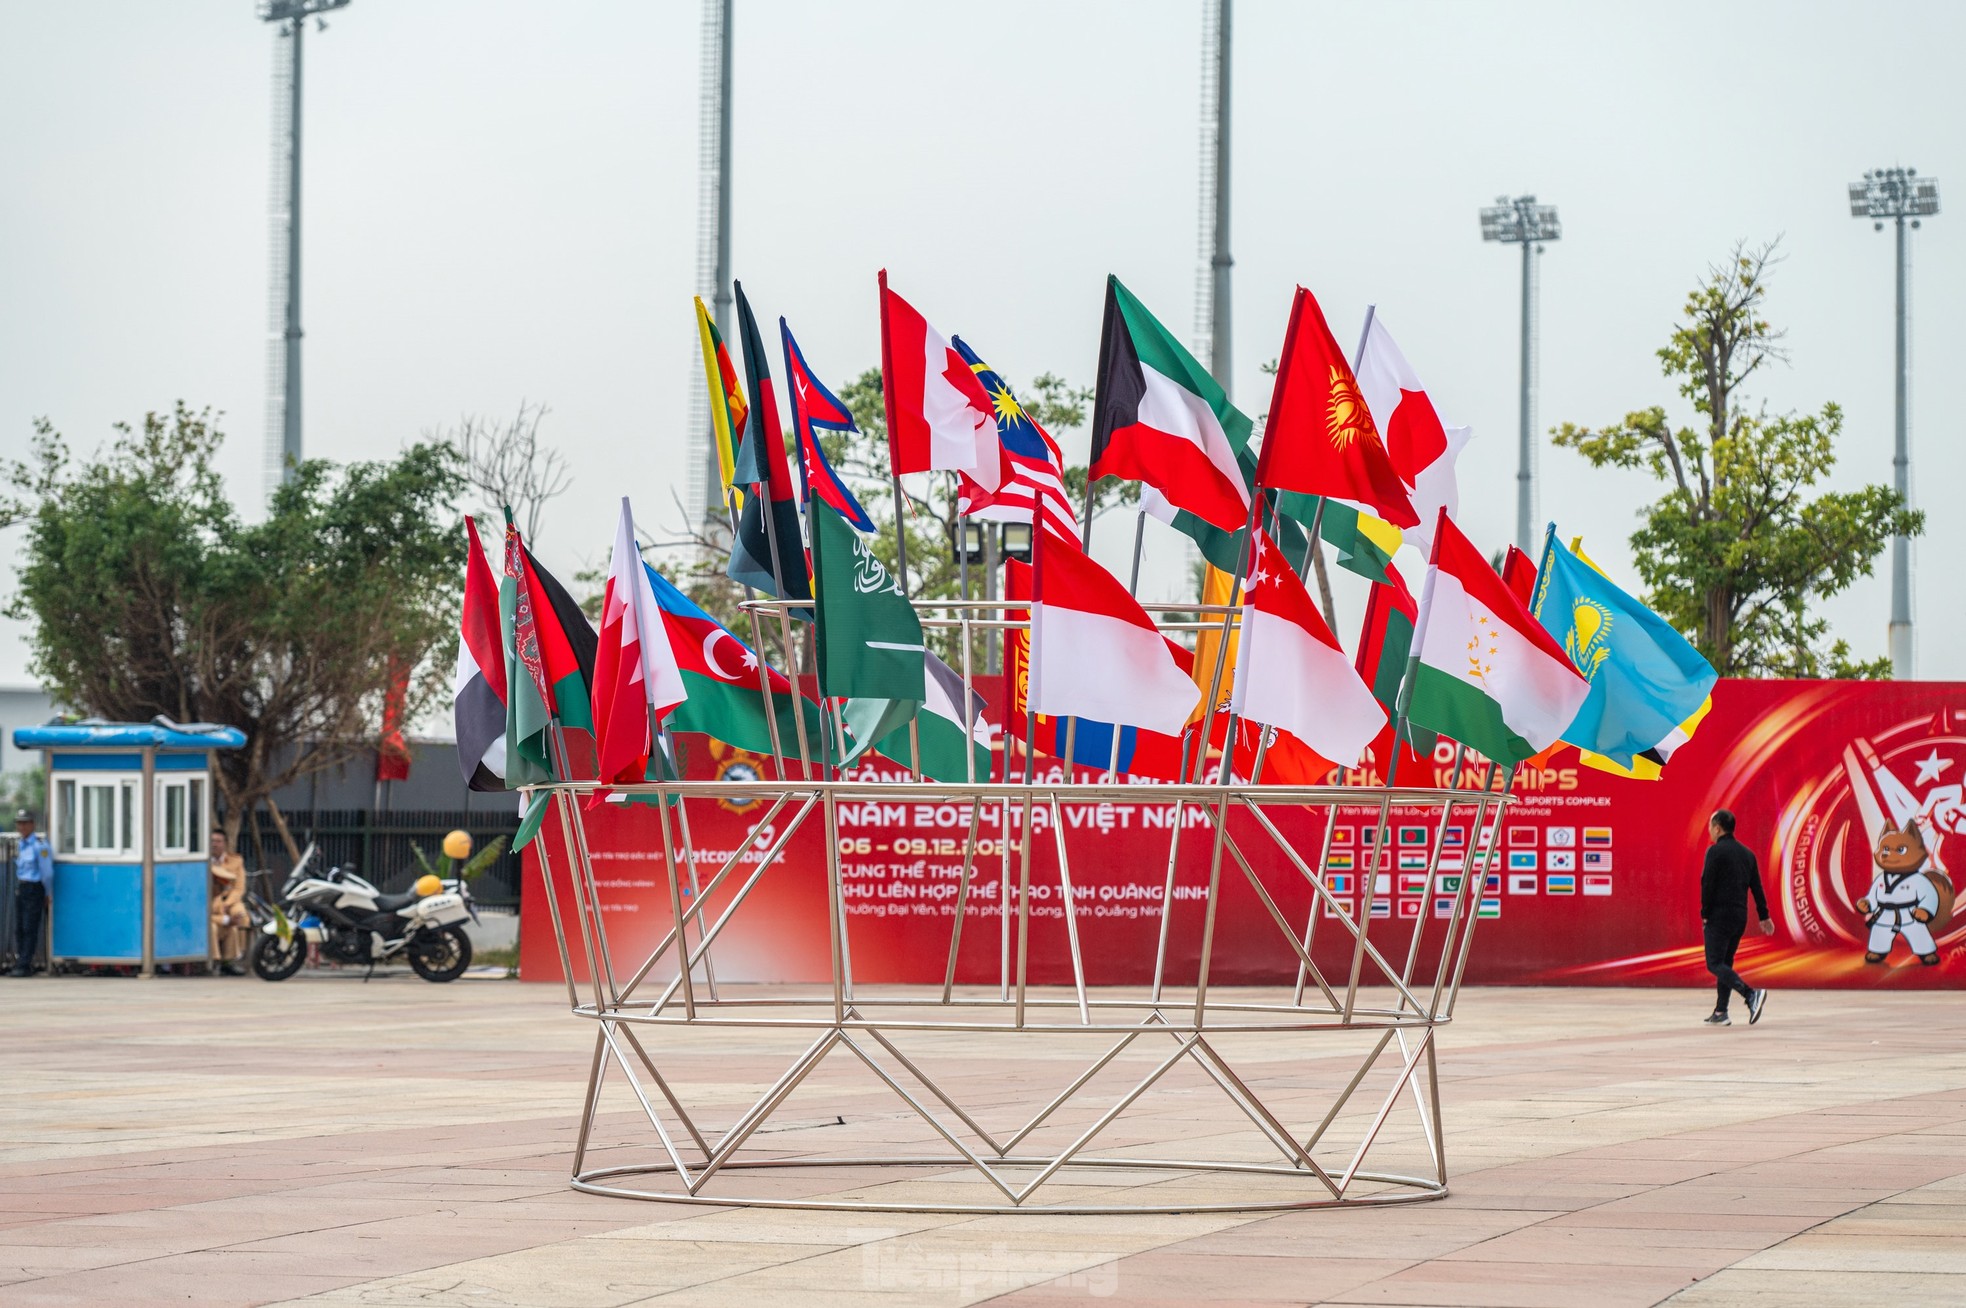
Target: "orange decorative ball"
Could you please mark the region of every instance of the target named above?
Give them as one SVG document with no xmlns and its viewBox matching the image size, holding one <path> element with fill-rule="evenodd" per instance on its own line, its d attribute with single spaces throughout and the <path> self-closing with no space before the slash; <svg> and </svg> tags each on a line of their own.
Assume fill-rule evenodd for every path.
<svg viewBox="0 0 1966 1308">
<path fill-rule="evenodd" d="M 470 857 L 473 847 L 472 837 L 463 830 L 453 830 L 444 837 L 442 844 L 442 851 L 449 858 L 461 860 Z"/>
</svg>

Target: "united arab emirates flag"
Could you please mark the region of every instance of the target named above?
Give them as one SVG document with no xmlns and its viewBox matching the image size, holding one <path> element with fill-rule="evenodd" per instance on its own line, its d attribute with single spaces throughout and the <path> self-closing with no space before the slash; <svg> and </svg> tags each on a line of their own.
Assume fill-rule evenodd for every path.
<svg viewBox="0 0 1966 1308">
<path fill-rule="evenodd" d="M 881 754 L 904 765 L 913 766 L 912 752 L 918 747 L 921 771 L 927 779 L 944 782 L 988 781 L 992 771 L 988 729 L 981 718 L 987 702 L 971 688 L 966 694 L 960 675 L 933 653 L 926 653 L 925 700 L 915 718 L 916 729 L 913 740 L 905 726 L 878 740 L 876 747 Z"/>
<path fill-rule="evenodd" d="M 786 676 L 761 661 L 752 649 L 645 562 L 645 567 L 688 696 L 667 718 L 670 731 L 702 734 L 754 753 L 769 754 L 774 750 L 770 718 L 766 711 L 764 689 L 768 683 L 778 728 L 778 744 L 786 757 L 797 759 L 798 724 L 794 714 L 794 691 Z M 815 749 L 821 740 L 819 708 L 809 699 L 802 699 L 808 740 Z"/>
<path fill-rule="evenodd" d="M 848 700 L 843 712 L 853 742 L 840 761 L 844 763 L 909 722 L 927 697 L 924 642 L 920 623 L 900 584 L 871 551 L 867 541 L 829 504 L 815 496 L 809 505 L 816 590 L 818 671 L 822 697 Z"/>
<path fill-rule="evenodd" d="M 1223 530 L 1235 531 L 1246 522 L 1249 497 L 1236 453 L 1248 443 L 1251 421 L 1231 404 L 1222 387 L 1116 278 L 1109 275 L 1092 428 L 1090 480 L 1112 475 L 1140 481 L 1158 491 L 1175 509 L 1184 509 Z"/>
<path fill-rule="evenodd" d="M 1533 756 L 1559 739 L 1590 692 L 1590 683 L 1577 670 L 1559 643 L 1511 592 L 1482 555 L 1443 512 L 1437 517 L 1433 556 L 1424 593 L 1406 709 L 1412 721 L 1463 742 L 1491 759 L 1511 765 Z"/>
</svg>

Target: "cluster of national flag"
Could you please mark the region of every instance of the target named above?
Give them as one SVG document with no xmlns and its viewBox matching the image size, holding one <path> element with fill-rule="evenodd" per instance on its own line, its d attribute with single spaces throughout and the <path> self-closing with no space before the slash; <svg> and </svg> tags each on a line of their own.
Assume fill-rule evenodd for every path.
<svg viewBox="0 0 1966 1308">
<path fill-rule="evenodd" d="M 1637 776 L 1654 775 L 1703 715 L 1713 672 L 1681 636 L 1551 534 L 1537 568 L 1515 550 L 1500 576 L 1456 525 L 1455 462 L 1470 432 L 1447 427 L 1381 318 L 1369 312 L 1356 359 L 1347 359 L 1310 292 L 1296 290 L 1259 451 L 1251 449 L 1255 426 L 1193 356 L 1115 277 L 1107 285 L 1087 475 L 1139 481 L 1145 510 L 1190 537 L 1211 566 L 1205 601 L 1240 614 L 1233 638 L 1205 634 L 1192 650 L 1167 638 L 1123 583 L 1083 550 L 1058 446 L 972 347 L 934 327 L 890 286 L 879 276 L 883 397 L 891 474 L 952 473 L 962 514 L 1033 524 L 1033 564 L 1007 563 L 1004 594 L 1030 621 L 1006 635 L 1005 734 L 1079 766 L 1174 780 L 1199 778 L 1213 755 L 1222 775 L 1313 782 L 1379 748 L 1428 747 L 1439 734 L 1510 765 L 1573 742 L 1592 762 Z M 471 522 L 455 706 L 461 762 L 473 788 L 495 790 L 578 776 L 616 787 L 671 775 L 670 732 L 699 732 L 809 768 L 848 767 L 873 751 L 937 781 L 988 779 L 992 765 L 981 699 L 930 650 L 903 581 L 875 552 L 871 520 L 824 445 L 860 436 L 854 415 L 812 368 L 784 318 L 778 323 L 792 431 L 786 436 L 765 344 L 741 284 L 734 288 L 742 371 L 699 300 L 697 313 L 715 442 L 734 534 L 727 575 L 816 625 L 815 696 L 706 614 L 642 559 L 628 500 L 622 502 L 597 632 L 508 521 L 500 581 Z M 1313 534 L 1373 584 L 1357 652 L 1348 657 L 1304 584 Z M 1393 560 L 1405 543 L 1427 551 L 1426 581 L 1416 602 Z"/>
</svg>

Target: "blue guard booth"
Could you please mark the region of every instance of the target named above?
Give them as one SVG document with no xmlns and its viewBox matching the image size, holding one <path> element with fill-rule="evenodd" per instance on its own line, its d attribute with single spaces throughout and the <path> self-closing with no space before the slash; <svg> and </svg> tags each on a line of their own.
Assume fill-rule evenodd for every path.
<svg viewBox="0 0 1966 1308">
<path fill-rule="evenodd" d="M 214 750 L 239 748 L 246 742 L 243 733 L 232 727 L 99 723 L 16 728 L 15 747 L 44 750 L 48 773 L 46 834 L 54 857 L 50 962 L 134 965 L 149 976 L 157 963 L 210 961 L 211 951 L 207 838 L 212 812 L 211 762 Z"/>
</svg>

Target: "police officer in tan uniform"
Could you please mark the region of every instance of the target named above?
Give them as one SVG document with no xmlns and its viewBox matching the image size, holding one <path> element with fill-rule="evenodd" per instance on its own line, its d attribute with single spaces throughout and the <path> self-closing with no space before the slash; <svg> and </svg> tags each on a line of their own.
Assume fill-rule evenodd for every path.
<svg viewBox="0 0 1966 1308">
<path fill-rule="evenodd" d="M 209 836 L 210 902 L 212 930 L 212 951 L 221 972 L 227 975 L 244 975 L 240 962 L 246 950 L 250 918 L 245 907 L 246 876 L 242 856 L 230 850 L 224 831 L 214 827 Z"/>
</svg>

